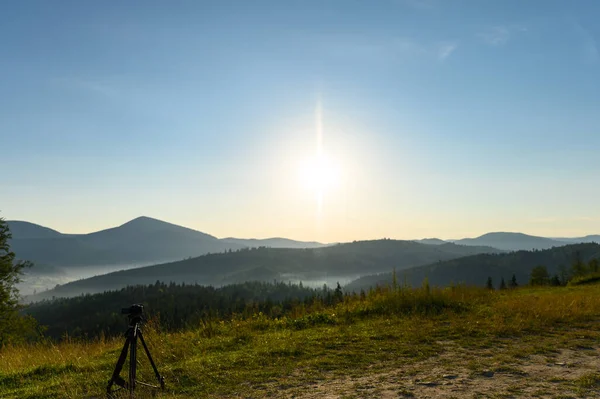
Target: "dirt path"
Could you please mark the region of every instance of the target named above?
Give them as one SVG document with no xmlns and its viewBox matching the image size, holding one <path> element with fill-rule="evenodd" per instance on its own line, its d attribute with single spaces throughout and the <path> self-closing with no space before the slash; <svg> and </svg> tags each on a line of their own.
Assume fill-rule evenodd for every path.
<svg viewBox="0 0 600 399">
<path fill-rule="evenodd" d="M 486 351 L 477 351 L 477 357 L 465 352 L 460 353 L 452 348 L 437 356 L 426 361 L 394 369 L 388 372 L 371 372 L 364 370 L 364 376 L 359 376 L 360 369 L 354 373 L 355 377 L 329 378 L 299 387 L 280 389 L 281 397 L 306 399 L 313 398 L 469 398 L 551 398 L 555 399 L 578 398 L 600 398 L 600 348 L 587 348 L 558 350 L 550 354 L 528 356 L 524 358 L 502 356 L 502 352 Z"/>
</svg>

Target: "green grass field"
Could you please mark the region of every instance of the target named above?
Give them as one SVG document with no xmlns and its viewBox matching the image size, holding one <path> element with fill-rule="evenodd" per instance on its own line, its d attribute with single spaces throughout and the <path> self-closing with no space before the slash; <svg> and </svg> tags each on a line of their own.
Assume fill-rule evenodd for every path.
<svg viewBox="0 0 600 399">
<path fill-rule="evenodd" d="M 249 319 L 213 322 L 185 332 L 166 333 L 151 322 L 143 331 L 159 369 L 166 379 L 167 389 L 157 397 L 320 397 L 324 391 L 338 397 L 389 397 L 419 397 L 427 388 L 431 397 L 466 397 L 460 393 L 444 395 L 443 387 L 452 385 L 454 377 L 467 385 L 479 378 L 482 386 L 498 381 L 497 390 L 490 388 L 479 393 L 469 391 L 469 397 L 595 397 L 600 387 L 600 369 L 579 370 L 571 376 L 539 374 L 532 364 L 557 364 L 566 371 L 570 360 L 561 361 L 562 357 L 583 353 L 593 362 L 598 352 L 600 309 L 600 285 L 582 285 L 572 287 L 532 288 L 498 291 L 461 287 L 442 289 L 402 289 L 373 292 L 366 299 L 350 298 L 332 308 L 299 309 L 295 317 L 273 320 L 258 314 Z M 81 398 L 104 397 L 105 388 L 123 343 L 122 337 L 85 342 L 41 343 L 5 348 L 0 351 L 0 398 Z M 151 367 L 139 351 L 139 379 L 153 383 Z M 140 390 L 138 397 L 149 397 L 150 391 Z"/>
</svg>

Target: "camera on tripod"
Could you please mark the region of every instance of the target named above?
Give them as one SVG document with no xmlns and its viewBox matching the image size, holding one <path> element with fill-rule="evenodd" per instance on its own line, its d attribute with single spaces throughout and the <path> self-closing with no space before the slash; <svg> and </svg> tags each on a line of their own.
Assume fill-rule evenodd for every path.
<svg viewBox="0 0 600 399">
<path fill-rule="evenodd" d="M 130 317 L 137 317 L 142 316 L 143 312 L 143 305 L 139 304 L 134 304 L 127 308 L 122 308 L 120 313 L 128 315 Z"/>
<path fill-rule="evenodd" d="M 137 384 L 164 390 L 165 386 L 164 378 L 160 374 L 156 366 L 144 339 L 141 327 L 143 320 L 143 305 L 139 304 L 134 304 L 129 307 L 121 309 L 121 313 L 127 315 L 129 322 L 129 326 L 125 334 L 126 340 L 117 362 L 111 378 L 108 383 L 107 388 L 107 398 L 113 398 L 116 391 L 112 389 L 114 385 L 129 391 L 129 398 L 135 398 L 134 391 Z M 137 381 L 136 377 L 137 365 L 137 348 L 138 340 L 139 340 L 150 363 L 153 369 L 159 385 L 152 385 L 142 382 Z M 129 377 L 127 382 L 120 374 L 127 357 L 129 351 Z"/>
</svg>

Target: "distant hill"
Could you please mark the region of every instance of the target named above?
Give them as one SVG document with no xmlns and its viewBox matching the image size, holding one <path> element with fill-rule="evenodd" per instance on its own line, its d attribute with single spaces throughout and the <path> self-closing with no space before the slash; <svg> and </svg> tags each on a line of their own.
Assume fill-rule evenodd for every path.
<svg viewBox="0 0 600 399">
<path fill-rule="evenodd" d="M 118 254 L 113 258 L 117 261 L 140 262 L 147 261 L 153 262 L 193 257 L 212 252 L 220 252 L 230 249 L 242 248 L 244 245 L 224 242 L 211 235 L 191 229 L 147 217 L 139 217 L 118 227 L 89 234 L 82 237 L 84 242 L 96 248 L 101 248 L 105 251 Z"/>
<path fill-rule="evenodd" d="M 38 264 L 67 268 L 95 265 L 134 263 L 156 263 L 197 256 L 212 252 L 220 252 L 230 249 L 237 249 L 245 246 L 240 244 L 222 241 L 211 235 L 148 217 L 139 217 L 120 226 L 88 234 L 78 234 L 66 235 L 50 229 L 30 223 L 9 221 L 9 226 L 13 234 L 11 246 L 19 259 L 30 260 Z"/>
<path fill-rule="evenodd" d="M 409 285 L 416 286 L 421 285 L 426 277 L 431 285 L 446 286 L 452 283 L 464 283 L 474 285 L 485 285 L 487 278 L 492 276 L 493 282 L 497 287 L 503 277 L 507 284 L 514 273 L 519 283 L 527 283 L 532 269 L 540 264 L 546 266 L 550 274 L 559 274 L 561 265 L 568 269 L 577 255 L 586 262 L 593 258 L 600 258 L 600 245 L 591 243 L 585 244 L 575 244 L 543 250 L 521 251 L 499 254 L 479 254 L 407 269 L 397 274 L 397 280 L 402 284 L 405 280 Z M 392 277 L 391 272 L 377 275 L 365 276 L 352 282 L 345 287 L 349 290 L 367 289 L 376 285 L 387 284 L 391 283 Z"/>
<path fill-rule="evenodd" d="M 9 228 L 13 238 L 24 239 L 36 239 L 53 238 L 60 237 L 63 235 L 61 233 L 55 230 L 32 223 L 24 221 L 7 221 Z"/>
<path fill-rule="evenodd" d="M 565 242 L 572 243 L 600 243 L 600 235 L 587 235 L 589 236 L 570 238 L 553 238 L 553 239 Z"/>
<path fill-rule="evenodd" d="M 348 280 L 363 275 L 388 271 L 394 268 L 398 270 L 439 261 L 486 252 L 498 252 L 495 248 L 461 246 L 450 243 L 442 245 L 428 245 L 408 241 L 386 240 L 376 240 L 339 244 L 329 247 L 306 249 L 257 248 L 207 255 L 187 260 L 111 273 L 62 285 L 57 288 L 37 295 L 29 299 L 37 300 L 54 296 L 72 296 L 84 293 L 92 293 L 122 288 L 128 285 L 149 284 L 157 281 L 182 283 L 182 282 L 216 286 L 252 280 L 273 281 L 322 281 L 326 279 Z"/>
<path fill-rule="evenodd" d="M 262 246 L 274 248 L 317 248 L 329 245 L 313 241 L 306 242 L 277 237 L 264 239 L 242 239 L 229 237 L 220 240 L 224 242 L 237 244 L 248 247 L 260 247 Z"/>
<path fill-rule="evenodd" d="M 139 217 L 120 226 L 87 234 L 64 234 L 46 227 L 23 221 L 8 221 L 13 237 L 11 246 L 19 259 L 31 260 L 38 265 L 66 268 L 118 264 L 154 264 L 194 257 L 205 254 L 250 247 L 265 246 L 275 248 L 315 248 L 327 245 L 316 242 L 304 242 L 281 238 L 257 239 L 241 239 L 233 238 L 219 239 L 211 235 L 198 231 L 148 217 Z"/>
<path fill-rule="evenodd" d="M 440 245 L 445 244 L 448 242 L 437 238 L 424 238 L 426 239 L 415 240 L 415 242 L 417 242 L 430 245 Z"/>
<path fill-rule="evenodd" d="M 266 281 L 277 279 L 310 280 L 315 284 L 338 278 L 344 282 L 364 274 L 388 271 L 395 267 L 399 269 L 473 254 L 496 252 L 500 250 L 543 249 L 570 243 L 600 241 L 600 235 L 563 239 L 553 239 L 516 233 L 489 233 L 477 238 L 459 240 L 454 244 L 435 238 L 427 238 L 413 242 L 388 240 L 356 242 L 351 245 L 336 245 L 297 241 L 279 237 L 264 239 L 217 238 L 209 234 L 148 217 L 139 217 L 120 226 L 87 234 L 65 234 L 46 227 L 23 221 L 8 221 L 12 234 L 11 247 L 18 259 L 31 260 L 36 266 L 26 271 L 26 278 L 19 288 L 26 294 L 78 279 L 124 269 L 175 262 L 185 259 L 254 247 L 266 247 L 272 249 L 310 249 L 320 256 L 322 249 L 333 264 L 328 264 L 320 258 L 319 262 L 285 251 L 268 252 L 271 258 L 262 261 L 255 256 L 232 255 L 235 264 L 212 270 L 213 263 L 222 261 L 192 260 L 190 264 L 207 270 L 181 269 L 176 278 L 182 281 L 188 277 L 203 283 L 219 285 L 255 279 Z M 160 271 L 157 277 L 170 282 L 171 274 Z M 130 282 L 135 283 L 139 277 L 133 272 Z M 157 275 L 148 275 L 153 283 Z M 106 287 L 103 282 L 97 287 Z M 344 267 L 337 267 L 344 261 Z"/>
<path fill-rule="evenodd" d="M 546 249 L 558 246 L 563 246 L 569 243 L 568 242 L 542 237 L 533 236 L 521 233 L 503 232 L 491 232 L 476 238 L 467 238 L 453 241 L 454 243 L 463 245 L 489 246 L 508 251 L 528 250 L 537 249 Z"/>
</svg>

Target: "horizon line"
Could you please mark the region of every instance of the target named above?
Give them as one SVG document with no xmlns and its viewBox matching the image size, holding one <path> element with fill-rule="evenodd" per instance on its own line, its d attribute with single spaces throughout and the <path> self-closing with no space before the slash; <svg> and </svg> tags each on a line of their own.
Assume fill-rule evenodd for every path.
<svg viewBox="0 0 600 399">
<path fill-rule="evenodd" d="M 594 233 L 582 235 L 570 236 L 544 236 L 531 234 L 520 231 L 489 231 L 473 237 L 451 238 L 430 237 L 416 238 L 396 238 L 387 236 L 375 238 L 367 238 L 339 241 L 322 242 L 317 240 L 307 240 L 297 239 L 281 236 L 255 237 L 245 238 L 233 236 L 227 236 L 219 237 L 198 229 L 177 224 L 149 216 L 141 215 L 118 225 L 88 232 L 72 233 L 66 233 L 51 227 L 46 226 L 30 221 L 18 219 L 3 219 L 7 222 L 20 222 L 27 223 L 52 230 L 63 235 L 86 235 L 121 227 L 129 223 L 139 219 L 151 219 L 155 221 L 195 231 L 200 233 L 209 235 L 219 240 L 237 239 L 238 240 L 257 240 L 284 239 L 293 241 L 326 245 L 331 245 L 343 243 L 350 243 L 354 241 L 370 241 L 387 239 L 401 241 L 441 240 L 450 243 L 466 239 L 476 239 L 491 234 L 519 234 L 526 235 L 531 237 L 548 239 L 552 240 L 584 238 L 592 236 L 600 235 L 600 233 Z"/>
</svg>

